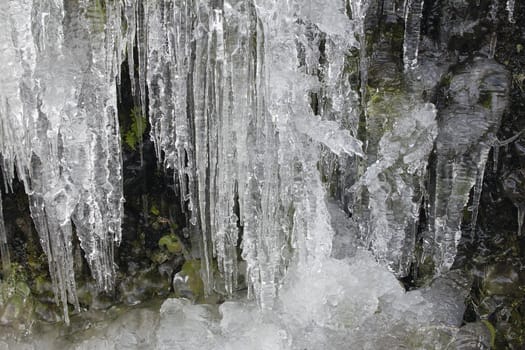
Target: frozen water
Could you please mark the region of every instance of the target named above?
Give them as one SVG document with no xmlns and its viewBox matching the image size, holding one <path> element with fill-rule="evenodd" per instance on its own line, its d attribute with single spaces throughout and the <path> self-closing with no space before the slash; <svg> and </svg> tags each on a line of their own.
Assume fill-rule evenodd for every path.
<svg viewBox="0 0 525 350">
<path fill-rule="evenodd" d="M 405 70 L 413 69 L 417 66 L 418 60 L 418 54 L 420 37 L 422 13 L 424 4 L 424 0 L 405 0 L 405 27 L 403 49 L 403 59 Z"/>
<path fill-rule="evenodd" d="M 10 257 L 7 242 L 7 235 L 4 223 L 2 200 L 1 190 L 0 192 L 0 258 L 1 258 L 4 275 L 8 275 L 10 268 Z"/>
<path fill-rule="evenodd" d="M 147 80 L 150 93 L 150 118 L 158 155 L 164 154 L 163 164 L 176 170 L 184 203 L 191 212 L 192 223 L 202 237 L 203 276 L 209 293 L 214 284 L 210 268 L 212 259 L 216 258 L 228 293 L 232 294 L 236 288 L 238 271 L 237 245 L 240 225 L 242 225 L 242 257 L 247 263 L 248 275 L 254 294 L 262 305 L 271 305 L 294 247 L 305 244 L 305 258 L 316 255 L 319 248 L 328 255 L 330 243 L 316 242 L 314 229 L 323 221 L 312 221 L 325 206 L 320 201 L 323 191 L 315 170 L 318 147 L 312 140 L 327 146 L 336 154 L 363 155 L 361 143 L 339 124 L 316 117 L 308 104 L 308 93 L 317 88 L 316 80 L 300 67 L 299 56 L 304 55 L 306 61 L 313 62 L 318 55 L 317 43 L 307 39 L 317 27 L 336 43 L 343 42 L 353 28 L 345 13 L 344 2 L 327 7 L 321 1 L 312 1 L 305 7 L 299 2 L 255 1 L 234 1 L 218 4 L 201 1 L 196 13 L 187 2 L 152 2 L 148 7 L 148 41 Z M 333 62 L 334 80 L 342 69 L 340 62 Z M 338 50 L 332 57 L 343 57 Z"/>
<path fill-rule="evenodd" d="M 378 122 L 384 125 L 379 130 L 385 130 L 384 135 L 379 131 L 375 131 L 380 135 L 376 161 L 369 165 L 364 174 L 353 187 L 355 192 L 368 197 L 365 208 L 359 208 L 358 217 L 364 239 L 379 260 L 400 276 L 406 276 L 412 260 L 420 204 L 423 197 L 427 163 L 437 132 L 437 124 L 435 120 L 436 111 L 434 105 L 421 103 L 417 99 L 400 101 L 397 97 L 384 94 L 381 104 L 370 102 L 368 108 L 370 123 Z"/>
<path fill-rule="evenodd" d="M 453 264 L 461 234 L 463 211 L 469 200 L 471 190 L 474 188 L 471 207 L 472 215 L 471 225 L 475 226 L 484 171 L 489 151 L 495 140 L 494 136 L 499 124 L 508 99 L 508 75 L 502 67 L 490 59 L 478 59 L 466 66 L 452 79 L 450 86 L 453 103 L 441 112 L 439 130 L 436 145 L 437 162 L 434 186 L 432 190 L 430 217 L 432 237 L 427 241 L 426 254 L 433 257 L 438 272 L 448 270 Z"/>
<path fill-rule="evenodd" d="M 358 250 L 354 257 L 344 260 L 324 259 L 322 264 L 308 269 L 291 269 L 285 280 L 282 291 L 274 310 L 261 310 L 255 302 L 241 301 L 229 301 L 219 305 L 196 305 L 185 299 L 168 299 L 161 306 L 143 307 L 102 319 L 91 316 L 91 327 L 72 336 L 55 338 L 54 330 L 49 331 L 37 341 L 24 344 L 29 349 L 134 349 L 229 350 L 254 349 L 269 350 L 330 349 L 384 349 L 391 348 L 444 349 L 454 341 L 460 327 L 465 306 L 463 301 L 470 287 L 470 281 L 458 272 L 454 271 L 436 280 L 427 288 L 407 293 L 393 275 L 384 267 L 376 263 L 368 251 Z M 7 349 L 20 349 L 8 339 L 4 339 Z"/>
<path fill-rule="evenodd" d="M 99 2 L 75 3 L 58 1 L 5 1 L 0 5 L 2 34 L 2 65 L 12 67 L 1 79 L 0 96 L 2 168 L 8 187 L 16 174 L 23 182 L 30 199 L 31 213 L 49 262 L 51 277 L 66 314 L 68 301 L 77 306 L 71 247 L 73 221 L 87 260 L 100 287 L 109 290 L 114 282 L 113 245 L 120 240 L 122 200 L 120 140 L 116 104 L 116 73 L 120 68 L 116 58 L 119 49 L 114 47 L 115 39 L 110 20 L 116 11 L 112 6 L 100 7 Z"/>
<path fill-rule="evenodd" d="M 508 18 L 509 22 L 513 23 L 515 22 L 514 18 L 515 0 L 507 0 L 506 5 L 506 9 L 508 13 Z"/>
<path fill-rule="evenodd" d="M 136 323 L 124 318 L 132 330 L 112 325 L 92 338 L 81 338 L 72 346 L 81 349 L 97 348 L 244 349 L 364 348 L 371 349 L 408 347 L 438 349 L 453 341 L 464 311 L 463 298 L 469 280 L 448 272 L 455 257 L 463 212 L 472 189 L 473 226 L 475 221 L 486 159 L 507 101 L 508 79 L 503 68 L 490 59 L 477 59 L 458 69 L 450 83 L 451 101 L 436 119 L 436 108 L 410 92 L 386 90 L 367 91 L 367 66 L 364 24 L 368 1 L 243 0 L 213 1 L 199 0 L 118 1 L 4 0 L 0 5 L 0 64 L 10 68 L 0 78 L 0 151 L 7 189 L 17 175 L 30 198 L 31 213 L 49 261 L 51 277 L 67 318 L 68 302 L 78 308 L 71 243 L 74 228 L 98 286 L 109 291 L 114 284 L 113 250 L 121 235 L 122 197 L 120 137 L 117 113 L 117 87 L 120 82 L 120 65 L 127 56 L 132 88 L 145 115 L 147 110 L 159 163 L 173 170 L 182 204 L 190 218 L 192 235 L 199 235 L 203 278 L 207 293 L 224 288 L 229 297 L 238 293 L 238 276 L 247 276 L 248 298 L 258 302 L 226 302 L 219 308 L 177 300 L 166 300 L 158 314 L 144 316 L 153 326 L 146 330 L 138 313 Z M 406 276 L 413 257 L 416 229 L 429 155 L 435 143 L 437 161 L 430 201 L 431 211 L 425 253 L 432 258 L 441 277 L 426 289 L 406 293 L 390 271 Z M 407 71 L 417 67 L 423 0 L 406 0 L 403 60 Z M 351 221 L 334 205 L 327 206 L 325 179 L 320 172 L 326 164 L 347 166 L 338 185 L 353 202 L 356 218 Z M 369 101 L 360 98 L 350 78 L 360 68 L 361 96 L 372 95 Z M 367 141 L 364 145 L 356 136 L 360 127 L 366 129 Z M 5 231 L 0 229 L 0 244 L 5 259 Z M 216 260 L 220 275 L 213 271 Z"/>
</svg>

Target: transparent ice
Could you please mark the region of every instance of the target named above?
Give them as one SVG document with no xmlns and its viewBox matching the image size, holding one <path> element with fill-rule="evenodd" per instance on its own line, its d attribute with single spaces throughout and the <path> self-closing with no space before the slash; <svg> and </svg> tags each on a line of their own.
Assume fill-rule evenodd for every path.
<svg viewBox="0 0 525 350">
<path fill-rule="evenodd" d="M 61 300 L 67 320 L 67 303 L 70 302 L 78 308 L 72 258 L 72 228 L 73 223 L 94 277 L 102 289 L 111 290 L 114 278 L 113 245 L 120 240 L 122 201 L 120 141 L 117 113 L 116 74 L 119 69 L 117 42 L 113 19 L 120 9 L 109 6 L 102 8 L 99 2 L 25 1 L 5 1 L 0 5 L 2 34 L 0 41 L 2 46 L 1 65 L 10 67 L 0 79 L 0 119 L 2 166 L 6 186 L 10 187 L 15 176 L 22 181 L 30 200 L 31 214 L 48 260 L 56 297 Z"/>
<path fill-rule="evenodd" d="M 367 58 L 364 23 L 369 1 L 321 0 L 194 0 L 118 1 L 6 0 L 0 3 L 0 65 L 9 68 L 0 77 L 0 142 L 1 164 L 7 190 L 17 176 L 30 198 L 31 214 L 48 258 L 56 296 L 62 303 L 67 320 L 68 302 L 78 308 L 72 256 L 73 228 L 100 289 L 110 290 L 114 283 L 114 246 L 120 242 L 123 201 L 120 136 L 117 113 L 117 89 L 120 85 L 120 64 L 127 59 L 133 93 L 147 110 L 159 165 L 173 169 L 181 204 L 189 217 L 191 237 L 198 237 L 203 279 L 207 295 L 223 288 L 227 297 L 238 295 L 239 275 L 248 276 L 247 300 L 228 301 L 218 307 L 169 298 L 161 307 L 160 314 L 137 311 L 137 323 L 121 318 L 93 337 L 80 338 L 71 346 L 80 349 L 100 348 L 219 349 L 319 349 L 446 348 L 459 333 L 469 279 L 451 270 L 461 233 L 462 215 L 471 195 L 472 226 L 475 222 L 486 160 L 507 101 L 509 79 L 504 69 L 490 59 L 477 59 L 460 69 L 450 82 L 451 104 L 437 114 L 436 108 L 411 91 L 367 91 Z M 406 293 L 393 275 L 407 276 L 413 258 L 420 207 L 424 198 L 429 202 L 429 220 L 423 252 L 435 262 L 437 279 L 427 287 Z M 406 75 L 419 68 L 420 23 L 423 0 L 406 0 L 403 54 Z M 5 229 L 0 224 L 0 244 L 4 266 L 8 264 Z M 428 159 L 435 147 L 436 173 L 427 174 Z M 328 190 L 348 207 L 342 209 L 336 201 L 327 202 Z M 353 86 L 350 77 L 359 70 L 360 87 Z M 366 143 L 358 138 L 359 127 L 366 129 Z"/>
</svg>

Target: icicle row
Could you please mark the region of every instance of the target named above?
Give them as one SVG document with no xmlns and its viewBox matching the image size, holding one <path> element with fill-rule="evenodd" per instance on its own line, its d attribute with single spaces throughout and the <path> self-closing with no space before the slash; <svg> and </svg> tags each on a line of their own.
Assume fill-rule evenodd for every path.
<svg viewBox="0 0 525 350">
<path fill-rule="evenodd" d="M 62 303 L 66 322 L 68 322 L 68 303 L 72 303 L 78 310 L 73 264 L 72 247 L 73 222 L 93 275 L 101 289 L 110 290 L 114 284 L 113 246 L 120 242 L 123 195 L 122 190 L 120 140 L 117 110 L 116 83 L 118 79 L 123 42 L 120 31 L 120 2 L 101 4 L 100 0 L 83 1 L 78 4 L 67 2 L 46 0 L 37 2 L 27 1 L 11 1 L 1 7 L 4 28 L 14 34 L 3 39 L 6 63 L 15 67 L 0 91 L 0 98 L 6 103 L 0 108 L 1 120 L 3 169 L 8 186 L 13 179 L 15 166 L 17 175 L 24 184 L 30 200 L 31 213 L 49 263 L 50 273 L 58 303 Z"/>
</svg>

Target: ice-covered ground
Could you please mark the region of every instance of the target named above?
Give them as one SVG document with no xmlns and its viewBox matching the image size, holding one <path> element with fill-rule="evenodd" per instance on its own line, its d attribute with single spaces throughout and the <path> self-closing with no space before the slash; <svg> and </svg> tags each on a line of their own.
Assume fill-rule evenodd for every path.
<svg viewBox="0 0 525 350">
<path fill-rule="evenodd" d="M 274 309 L 263 311 L 254 303 L 243 300 L 228 301 L 220 305 L 194 304 L 184 299 L 167 299 L 159 306 L 140 307 L 124 312 L 108 311 L 104 317 L 93 318 L 89 321 L 89 314 L 81 321 L 76 321 L 73 317 L 69 332 L 53 328 L 39 330 L 29 339 L 20 339 L 16 341 L 4 339 L 0 343 L 0 349 L 157 349 L 196 350 L 213 349 L 230 350 L 259 349 L 263 350 L 295 349 L 299 350 L 336 349 L 440 349 L 455 348 L 456 336 L 461 325 L 468 280 L 456 272 L 451 272 L 446 276 L 436 280 L 428 288 L 407 292 L 389 271 L 377 264 L 369 253 L 358 249 L 353 257 L 342 260 L 328 258 L 319 266 L 306 270 L 291 269 L 288 274 Z M 480 342 L 486 341 L 481 334 L 477 334 Z"/>
</svg>

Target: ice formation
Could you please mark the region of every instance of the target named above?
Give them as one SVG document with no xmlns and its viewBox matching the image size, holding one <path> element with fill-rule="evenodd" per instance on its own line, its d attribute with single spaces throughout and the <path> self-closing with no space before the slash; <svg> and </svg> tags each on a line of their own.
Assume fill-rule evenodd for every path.
<svg viewBox="0 0 525 350">
<path fill-rule="evenodd" d="M 403 46 L 403 59 L 405 70 L 412 69 L 417 65 L 420 36 L 422 12 L 424 4 L 424 0 L 405 0 L 405 28 Z"/>
<path fill-rule="evenodd" d="M 427 163 L 437 133 L 436 112 L 434 106 L 413 100 L 401 102 L 399 111 L 393 108 L 386 113 L 382 110 L 378 112 L 374 110 L 375 106 L 369 105 L 369 113 L 382 123 L 391 124 L 391 130 L 384 133 L 380 139 L 376 161 L 368 167 L 360 179 L 354 186 L 355 191 L 363 198 L 365 191 L 368 197 L 367 208 L 369 215 L 361 214 L 361 233 L 377 258 L 399 275 L 404 276 L 408 274 L 414 251 L 420 204 L 423 198 Z M 397 103 L 386 99 L 388 105 Z M 412 109 L 405 107 L 412 105 Z"/>
<path fill-rule="evenodd" d="M 489 151 L 495 141 L 495 134 L 499 126 L 503 112 L 508 102 L 509 77 L 503 67 L 492 60 L 479 58 L 459 70 L 450 83 L 452 104 L 441 112 L 439 134 L 436 141 L 437 164 L 434 176 L 430 214 L 431 227 L 429 231 L 432 237 L 427 240 L 426 254 L 433 257 L 437 271 L 446 271 L 452 266 L 456 253 L 457 246 L 461 237 L 461 227 L 464 209 L 469 201 L 470 193 L 473 188 L 472 202 L 470 207 L 471 215 L 471 226 L 475 228 L 485 166 Z"/>
<path fill-rule="evenodd" d="M 407 293 L 391 273 L 377 262 L 369 252 L 361 251 L 352 258 L 344 260 L 326 259 L 320 268 L 290 269 L 275 308 L 264 312 L 253 301 L 228 301 L 219 305 L 194 304 L 184 299 L 167 299 L 160 307 L 150 308 L 141 307 L 121 315 L 116 314 L 109 320 L 97 322 L 97 326 L 86 332 L 75 332 L 74 337 L 58 338 L 53 334 L 56 330 L 48 331 L 32 343 L 23 344 L 25 349 L 58 349 L 145 349 L 196 350 L 200 349 L 231 350 L 253 349 L 257 350 L 350 349 L 450 349 L 457 345 L 475 341 L 480 349 L 488 349 L 489 340 L 482 330 L 476 330 L 460 327 L 465 309 L 464 300 L 471 282 L 460 273 L 452 272 L 435 280 L 429 287 Z M 14 341 L 0 337 L 0 347 L 11 349 Z"/>
<path fill-rule="evenodd" d="M 150 114 L 153 138 L 165 165 L 176 169 L 182 197 L 191 213 L 193 223 L 201 234 L 207 285 L 211 287 L 210 261 L 216 256 L 228 292 L 232 293 L 236 286 L 237 266 L 236 246 L 242 225 L 242 258 L 247 261 L 248 273 L 255 295 L 263 305 L 273 303 L 279 281 L 282 277 L 293 247 L 307 260 L 330 253 L 330 238 L 319 237 L 320 228 L 327 224 L 323 200 L 324 194 L 315 166 L 319 150 L 315 141 L 325 145 L 335 153 L 357 154 L 363 156 L 361 143 L 338 123 L 315 116 L 309 105 L 308 93 L 316 89 L 319 83 L 309 70 L 319 63 L 318 42 L 308 37 L 323 30 L 327 41 L 337 43 L 338 49 L 331 58 L 336 59 L 344 47 L 350 48 L 346 39 L 353 25 L 345 14 L 343 2 L 336 6 L 324 6 L 323 2 L 311 1 L 305 7 L 299 1 L 231 1 L 221 5 L 200 1 L 198 7 L 185 1 L 154 2 L 145 10 L 148 14 L 148 50 L 147 80 L 150 93 Z M 342 69 L 340 61 L 331 68 L 332 84 Z"/>
<path fill-rule="evenodd" d="M 254 330 L 236 322 L 246 316 L 260 334 L 269 334 L 266 345 L 275 348 L 297 348 L 317 339 L 293 337 L 275 331 L 284 324 L 295 325 L 292 334 L 319 324 L 328 333 L 353 328 L 352 334 L 337 340 L 344 344 L 348 337 L 374 348 L 375 342 L 359 329 L 388 327 L 395 334 L 402 323 L 415 331 L 421 323 L 440 333 L 439 324 L 458 328 L 459 302 L 450 300 L 452 313 L 428 318 L 432 303 L 450 296 L 432 289 L 405 294 L 386 266 L 400 276 L 406 276 L 412 261 L 420 207 L 424 196 L 430 197 L 430 222 L 424 251 L 435 261 L 437 273 L 446 275 L 454 260 L 461 231 L 463 209 L 474 186 L 472 216 L 475 221 L 485 163 L 507 99 L 508 79 L 503 68 L 490 59 L 475 60 L 451 79 L 452 102 L 436 119 L 436 108 L 411 91 L 367 91 L 367 63 L 364 24 L 368 1 L 288 0 L 203 0 L 111 1 L 11 0 L 0 3 L 0 65 L 10 68 L 0 77 L 0 154 L 7 189 L 16 176 L 21 180 L 30 199 L 31 213 L 49 261 L 51 276 L 67 317 L 67 302 L 77 306 L 71 242 L 74 228 L 92 272 L 101 289 L 112 289 L 114 273 L 113 248 L 119 242 L 123 200 L 117 100 L 121 64 L 127 57 L 133 93 L 139 97 L 144 114 L 146 106 L 159 164 L 172 169 L 194 235 L 199 235 L 203 278 L 209 294 L 222 278 L 227 295 L 236 293 L 240 259 L 246 261 L 249 292 L 276 322 L 257 319 L 241 305 L 224 304 L 220 324 L 209 321 L 208 309 L 169 300 L 161 313 L 181 330 L 191 329 L 196 348 L 211 340 L 229 350 L 237 347 L 223 338 L 237 329 L 249 339 Z M 381 268 L 367 253 L 348 263 L 331 258 L 334 232 L 325 198 L 328 180 L 319 173 L 339 166 L 344 169 L 337 180 L 341 195 L 351 197 L 354 224 L 344 225 L 372 251 Z M 417 68 L 423 0 L 406 0 L 403 60 L 407 74 Z M 425 192 L 428 158 L 435 144 L 437 163 L 431 190 Z M 161 326 L 156 333 L 161 342 L 174 345 L 169 331 Z M 5 266 L 7 262 L 5 229 L 0 224 L 0 245 Z M 360 68 L 360 91 L 350 83 L 350 75 Z M 362 116 L 367 134 L 366 143 L 357 138 Z M 400 323 L 389 323 L 407 316 L 400 305 L 414 312 Z M 285 321 L 271 312 L 273 308 L 284 312 Z M 222 277 L 212 272 L 215 259 Z M 205 328 L 219 329 L 214 336 Z"/>
<path fill-rule="evenodd" d="M 509 22 L 513 23 L 515 22 L 514 15 L 515 4 L 515 0 L 507 0 L 506 5 L 506 9 L 508 13 L 508 18 Z"/>
<path fill-rule="evenodd" d="M 3 1 L 0 5 L 0 25 L 3 29 L 0 38 L 1 51 L 0 62 L 3 67 L 9 67 L 0 78 L 0 149 L 4 179 L 8 189 L 16 175 L 23 183 L 30 200 L 31 213 L 48 261 L 56 296 L 61 300 L 67 318 L 67 301 L 77 306 L 72 253 L 72 235 L 73 223 L 92 272 L 100 287 L 108 290 L 112 288 L 114 275 L 113 244 L 120 241 L 122 198 L 120 139 L 117 114 L 116 73 L 120 71 L 119 57 L 121 48 L 116 46 L 119 24 L 106 18 L 117 18 L 112 12 L 119 10 L 110 6 L 102 7 L 99 1 L 82 1 L 76 5 L 73 1 Z"/>
</svg>

